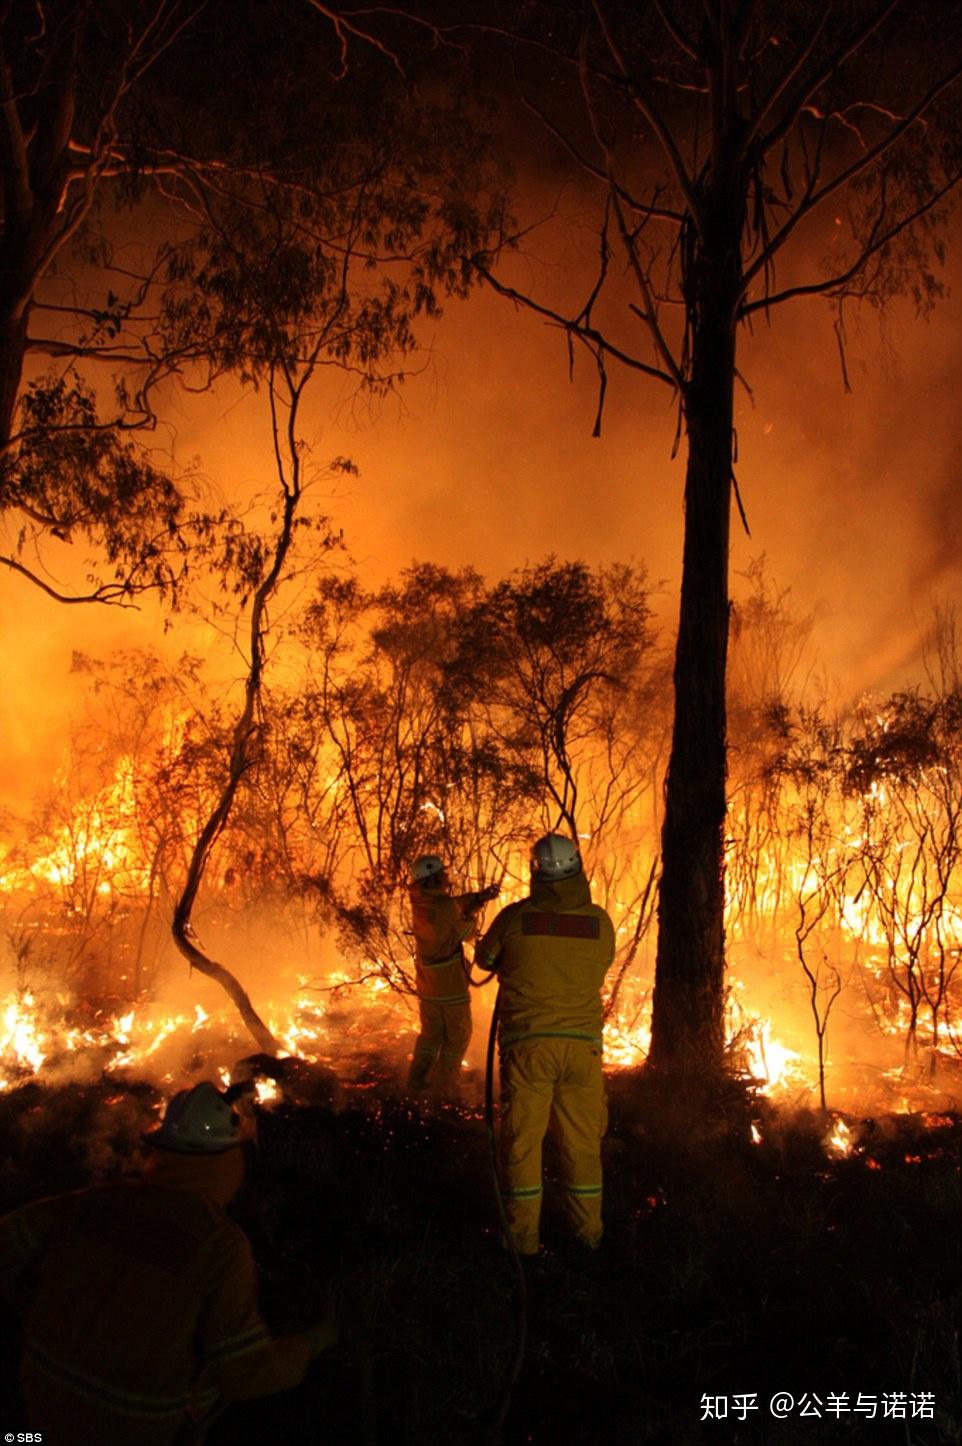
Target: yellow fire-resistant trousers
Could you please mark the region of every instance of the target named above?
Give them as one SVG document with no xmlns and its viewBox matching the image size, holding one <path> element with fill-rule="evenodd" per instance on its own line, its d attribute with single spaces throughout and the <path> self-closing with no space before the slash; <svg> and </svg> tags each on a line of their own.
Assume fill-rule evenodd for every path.
<svg viewBox="0 0 962 1446">
<path fill-rule="evenodd" d="M 456 1094 L 459 1088 L 461 1063 L 471 1038 L 472 1026 L 470 1002 L 444 1003 L 421 998 L 419 1002 L 420 1016 L 420 1032 L 415 1045 L 408 1077 L 408 1088 L 415 1092 L 430 1088 L 443 1095 Z"/>
<path fill-rule="evenodd" d="M 558 1140 L 566 1192 L 566 1210 L 576 1237 L 594 1249 L 602 1238 L 602 1185 L 601 1140 L 608 1123 L 600 1047 L 585 1040 L 536 1036 L 501 1048 L 502 1141 L 505 1182 L 505 1204 L 511 1232 L 520 1254 L 537 1254 L 542 1193 L 542 1143 L 549 1126 Z"/>
</svg>

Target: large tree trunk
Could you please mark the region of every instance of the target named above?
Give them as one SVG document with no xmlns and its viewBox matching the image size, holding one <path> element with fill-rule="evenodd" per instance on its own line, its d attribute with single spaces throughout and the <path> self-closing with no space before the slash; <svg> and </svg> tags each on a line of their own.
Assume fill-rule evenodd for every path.
<svg viewBox="0 0 962 1446">
<path fill-rule="evenodd" d="M 726 807 L 726 660 L 729 610 L 728 563 L 732 459 L 735 356 L 734 310 L 740 278 L 739 246 L 740 218 L 729 210 L 695 242 L 686 285 L 691 314 L 691 374 L 686 396 L 686 423 L 689 449 L 685 493 L 685 526 L 680 618 L 674 669 L 675 706 L 672 745 L 667 774 L 659 904 L 659 930 L 649 1065 L 657 1072 L 687 1075 L 713 1074 L 721 1067 L 724 1044 L 724 830 Z"/>
</svg>

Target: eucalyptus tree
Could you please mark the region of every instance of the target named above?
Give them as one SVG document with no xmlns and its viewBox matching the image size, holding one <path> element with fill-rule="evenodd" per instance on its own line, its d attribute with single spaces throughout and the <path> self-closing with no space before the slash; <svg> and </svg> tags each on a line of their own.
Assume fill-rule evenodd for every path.
<svg viewBox="0 0 962 1446">
<path fill-rule="evenodd" d="M 0 10 L 0 508 L 7 535 L 0 563 L 62 601 L 126 602 L 146 588 L 172 588 L 183 570 L 195 533 L 203 539 L 215 521 L 191 507 L 189 489 L 138 444 L 138 435 L 156 429 L 163 384 L 176 377 L 191 389 L 206 387 L 226 371 L 256 381 L 274 365 L 274 316 L 324 340 L 322 365 L 343 367 L 365 387 L 395 385 L 414 344 L 414 320 L 470 281 L 464 254 L 491 237 L 499 204 L 488 182 L 483 134 L 461 100 L 432 99 L 421 82 L 425 60 L 368 40 L 332 7 L 295 0 L 9 0 Z M 50 576 L 57 544 L 69 541 L 99 555 L 85 583 L 72 589 Z"/>
<path fill-rule="evenodd" d="M 571 353 L 587 353 L 599 377 L 598 432 L 610 369 L 621 365 L 678 400 L 677 445 L 687 449 L 680 615 L 674 666 L 675 712 L 665 798 L 657 965 L 650 1064 L 658 1071 L 698 1076 L 722 1065 L 725 956 L 726 666 L 729 614 L 729 542 L 732 501 L 740 508 L 733 409 L 741 337 L 748 328 L 769 327 L 782 309 L 818 297 L 832 305 L 844 370 L 845 309 L 858 301 L 877 307 L 906 292 L 924 314 L 938 297 L 948 214 L 962 172 L 959 121 L 959 17 L 930 0 L 658 0 L 645 7 L 623 0 L 537 0 L 476 16 L 475 33 L 512 50 L 522 101 L 545 132 L 596 190 L 599 270 L 570 310 L 513 286 L 488 256 L 474 258 L 488 284 L 561 329 Z"/>
</svg>

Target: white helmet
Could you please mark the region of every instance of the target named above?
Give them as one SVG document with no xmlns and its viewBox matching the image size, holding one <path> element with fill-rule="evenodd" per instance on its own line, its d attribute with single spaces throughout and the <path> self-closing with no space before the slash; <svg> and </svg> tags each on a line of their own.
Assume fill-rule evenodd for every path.
<svg viewBox="0 0 962 1446">
<path fill-rule="evenodd" d="M 412 882 L 424 882 L 429 880 L 432 876 L 442 874 L 444 870 L 444 864 L 441 858 L 435 855 L 425 855 L 416 859 L 412 868 Z"/>
<path fill-rule="evenodd" d="M 556 834 L 547 834 L 535 843 L 532 853 L 532 868 L 537 875 L 547 881 L 559 880 L 578 874 L 582 868 L 582 860 L 576 843 L 567 837 Z"/>
<path fill-rule="evenodd" d="M 241 1143 L 241 1128 L 239 1118 L 225 1097 L 212 1083 L 205 1081 L 174 1095 L 168 1104 L 162 1121 L 158 1127 L 144 1136 L 145 1141 L 162 1149 L 189 1154 L 214 1154 L 221 1153 Z"/>
</svg>

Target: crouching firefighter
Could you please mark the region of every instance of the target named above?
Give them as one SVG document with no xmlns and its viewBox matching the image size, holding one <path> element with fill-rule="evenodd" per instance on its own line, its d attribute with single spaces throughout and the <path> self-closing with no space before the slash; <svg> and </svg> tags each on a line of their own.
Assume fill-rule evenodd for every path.
<svg viewBox="0 0 962 1446">
<path fill-rule="evenodd" d="M 500 892 L 494 884 L 477 892 L 452 896 L 442 859 L 434 855 L 420 856 L 413 865 L 410 889 L 420 1021 L 420 1032 L 414 1048 L 407 1084 L 412 1094 L 431 1090 L 441 1096 L 452 1096 L 458 1092 L 461 1064 L 472 1034 L 468 965 L 463 952 L 463 942 L 475 932 L 477 912 Z"/>
<path fill-rule="evenodd" d="M 84 1446 L 195 1446 L 204 1439 L 204 1428 L 228 1403 L 272 1394 L 300 1384 L 312 1360 L 338 1337 L 333 1316 L 298 1334 L 272 1339 L 257 1309 L 253 1258 L 245 1234 L 224 1212 L 242 1184 L 244 1169 L 240 1121 L 226 1098 L 207 1081 L 172 1097 L 160 1126 L 142 1138 L 148 1148 L 143 1178 L 41 1200 L 0 1219 L 0 1285 L 25 1317 L 21 1380 L 27 1422 L 45 1441 Z"/>
<path fill-rule="evenodd" d="M 505 1205 L 509 1227 L 519 1254 L 538 1254 L 542 1188 L 542 1142 L 550 1125 L 560 1148 L 568 1218 L 578 1242 L 594 1250 L 602 1239 L 602 1183 L 601 1142 L 607 1123 L 602 1066 L 602 983 L 614 956 L 614 928 L 606 911 L 593 903 L 577 845 L 566 837 L 549 833 L 533 846 L 530 896 L 501 910 L 475 951 L 475 964 L 497 973 L 500 982 L 499 1039 L 501 1070 L 501 1130 Z"/>
</svg>

